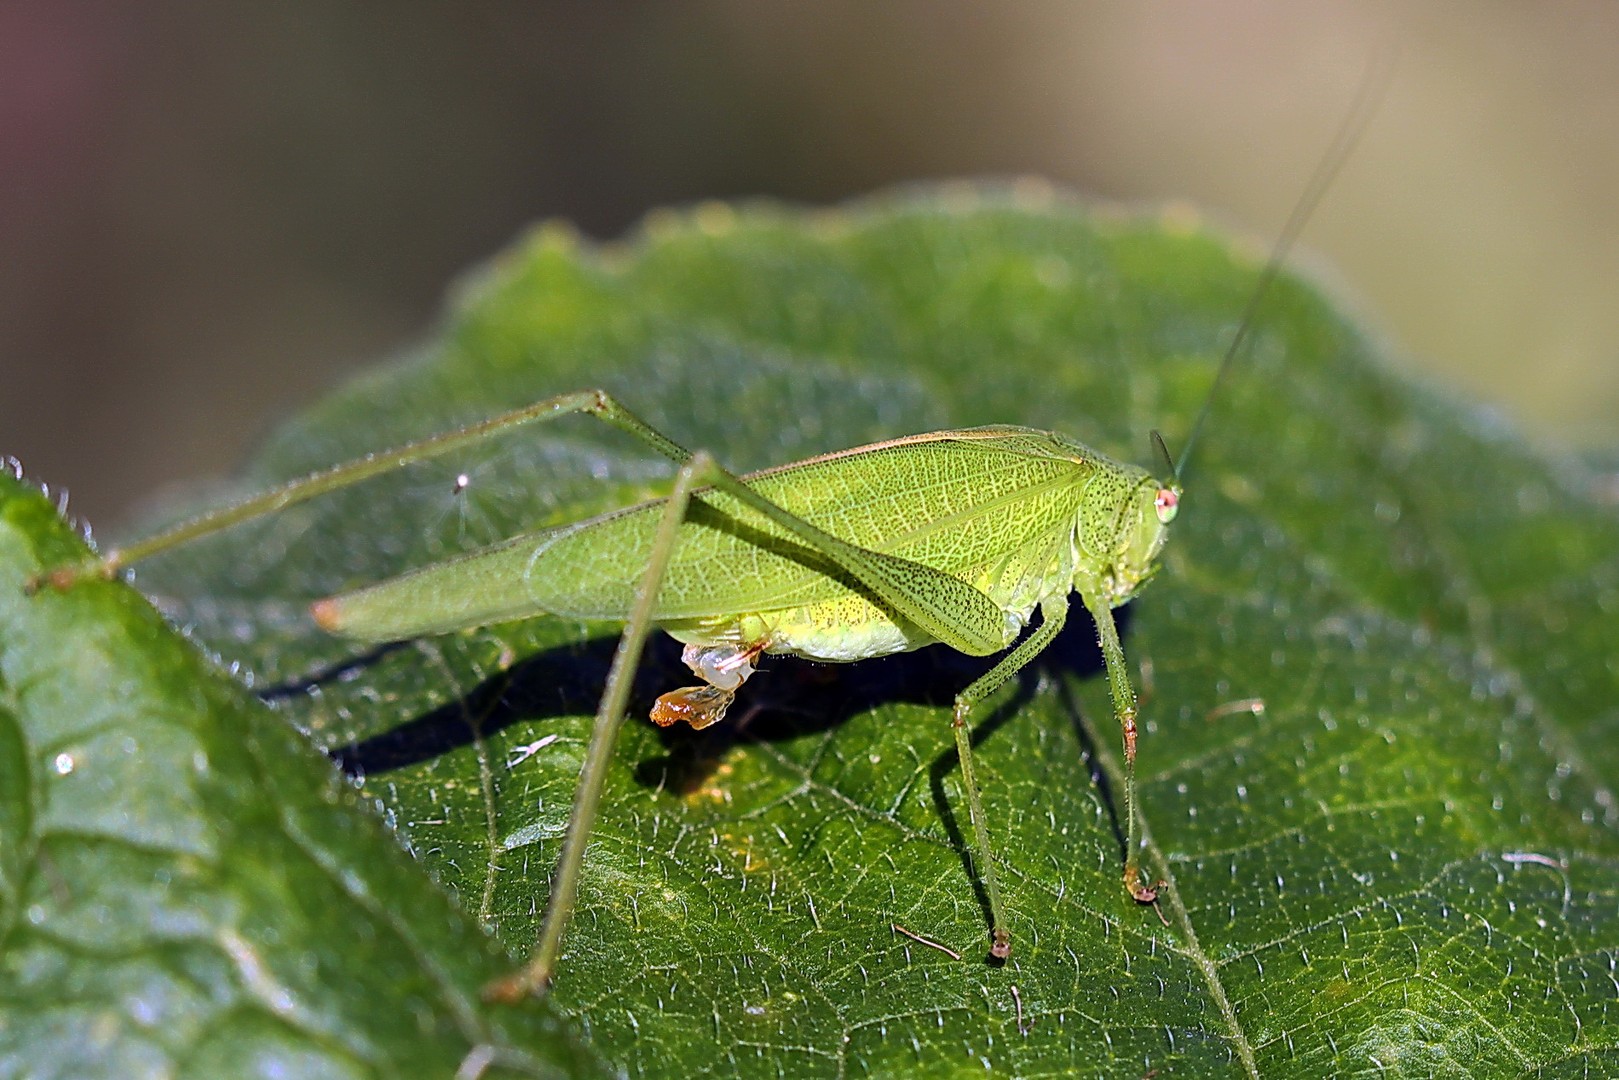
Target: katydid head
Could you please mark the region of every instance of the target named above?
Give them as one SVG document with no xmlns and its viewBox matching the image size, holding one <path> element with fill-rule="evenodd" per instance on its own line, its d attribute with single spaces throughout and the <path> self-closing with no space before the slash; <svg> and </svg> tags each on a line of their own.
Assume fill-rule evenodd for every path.
<svg viewBox="0 0 1619 1080">
<path fill-rule="evenodd" d="M 1169 526 L 1176 514 L 1181 489 L 1172 482 L 1167 485 L 1151 475 L 1144 475 L 1135 485 L 1124 505 L 1117 526 L 1117 551 L 1107 578 L 1107 587 L 1116 605 L 1133 596 L 1157 570 L 1157 557 L 1167 538 Z"/>
<path fill-rule="evenodd" d="M 1160 434 L 1154 430 L 1150 435 L 1158 467 L 1157 476 L 1141 471 L 1121 508 L 1115 526 L 1114 558 L 1107 577 L 1109 590 L 1117 604 L 1129 599 L 1155 573 L 1157 557 L 1167 538 L 1168 528 L 1177 515 L 1181 492 L 1172 459 Z"/>
<path fill-rule="evenodd" d="M 1115 606 L 1131 598 L 1156 571 L 1157 557 L 1167 539 L 1169 527 L 1177 515 L 1181 491 L 1170 456 L 1159 433 L 1154 430 L 1152 440 L 1158 467 L 1155 474 L 1134 465 L 1115 464 L 1092 479 L 1077 525 L 1077 534 L 1093 561 L 1076 579 L 1074 587 L 1082 592 L 1098 587 Z"/>
</svg>

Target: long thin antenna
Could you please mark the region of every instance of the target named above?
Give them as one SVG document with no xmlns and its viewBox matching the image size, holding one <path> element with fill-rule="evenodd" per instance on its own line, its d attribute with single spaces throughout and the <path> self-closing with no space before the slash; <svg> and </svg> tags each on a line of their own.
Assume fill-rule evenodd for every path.
<svg viewBox="0 0 1619 1080">
<path fill-rule="evenodd" d="M 1218 392 L 1241 349 L 1248 339 L 1256 316 L 1273 282 L 1278 275 L 1299 235 L 1354 149 L 1383 98 L 1393 74 L 1397 53 L 1392 47 L 1385 47 L 1374 56 L 1352 104 L 1283 227 L 1244 310 L 1237 331 L 1224 355 L 1214 380 L 1190 431 L 1174 471 L 1174 479 L 1177 486 Z"/>
</svg>

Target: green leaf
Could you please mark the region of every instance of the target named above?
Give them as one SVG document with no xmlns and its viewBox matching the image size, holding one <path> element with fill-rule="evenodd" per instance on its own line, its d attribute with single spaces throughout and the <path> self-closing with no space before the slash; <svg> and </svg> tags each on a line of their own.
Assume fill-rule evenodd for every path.
<svg viewBox="0 0 1619 1080">
<path fill-rule="evenodd" d="M 1167 881 L 1161 913 L 1130 901 L 1121 887 L 1118 738 L 1086 619 L 975 722 L 982 785 L 1015 938 L 1008 965 L 986 964 L 986 914 L 963 848 L 966 817 L 948 722 L 949 699 L 987 665 L 940 649 L 839 668 L 776 659 L 749 684 L 729 726 L 697 737 L 626 725 L 550 1004 L 573 1016 L 603 1055 L 634 1074 L 806 1075 L 937 1072 L 1087 1075 L 1593 1075 L 1619 1069 L 1619 810 L 1612 794 L 1619 746 L 1619 521 L 1587 471 L 1528 452 L 1507 434 L 1388 375 L 1361 334 L 1309 286 L 1284 276 L 1263 307 L 1252 352 L 1215 406 L 1157 582 L 1124 612 L 1124 644 L 1145 694 L 1140 762 L 1149 869 Z M 245 489 L 566 390 L 605 386 L 676 439 L 741 470 L 943 425 L 1013 422 L 1057 429 L 1119 457 L 1147 461 L 1149 428 L 1183 441 L 1257 275 L 1253 256 L 1184 223 L 1101 215 L 1033 193 L 948 188 L 822 213 L 717 206 L 657 217 L 629 244 L 597 248 L 542 227 L 461 288 L 443 324 L 416 356 L 340 392 L 282 431 L 257 460 Z M 365 652 L 314 631 L 305 602 L 518 531 L 562 522 L 662 491 L 670 470 L 627 440 L 581 417 L 317 501 L 141 567 L 136 582 L 353 773 L 424 866 L 519 958 L 533 939 L 614 631 L 547 619 Z M 443 931 L 441 905 L 368 892 L 393 933 Z M 637 685 L 635 712 L 683 677 L 674 648 L 654 646 Z M 337 874 L 395 865 L 386 843 L 344 833 Z M 258 724 L 239 733 L 267 772 L 270 735 Z M 194 808 L 195 828 L 218 827 L 214 808 Z"/>
<path fill-rule="evenodd" d="M 36 571 L 85 558 L 85 548 L 41 494 L 9 474 L 0 475 L 0 1074 L 8 1076 L 344 1076 L 451 1075 L 463 1061 L 486 1061 L 495 1075 L 598 1075 L 601 1067 L 549 1007 L 489 1010 L 478 999 L 479 986 L 504 968 L 500 952 L 401 851 L 312 746 L 184 642 L 128 586 L 99 580 L 28 596 L 23 585 Z"/>
</svg>

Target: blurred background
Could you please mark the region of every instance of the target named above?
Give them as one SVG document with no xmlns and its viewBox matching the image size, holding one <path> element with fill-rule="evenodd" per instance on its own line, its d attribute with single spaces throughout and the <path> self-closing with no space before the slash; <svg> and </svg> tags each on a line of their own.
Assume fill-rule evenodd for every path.
<svg viewBox="0 0 1619 1080">
<path fill-rule="evenodd" d="M 1268 244 L 1291 207 L 1380 45 L 1399 46 L 1399 68 L 1377 119 L 1306 234 L 1305 245 L 1396 348 L 1396 360 L 1499 410 L 1549 446 L 1615 446 L 1619 411 L 1619 5 L 1603 2 L 1256 2 L 1154 3 L 710 0 L 688 3 L 261 4 L 250 0 L 3 0 L 0 28 L 0 452 L 20 456 L 32 477 L 71 489 L 74 510 L 106 531 L 166 483 L 226 472 L 273 423 L 348 373 L 401 347 L 428 329 L 447 283 L 540 217 L 566 217 L 597 238 L 617 237 L 651 207 L 713 197 L 765 195 L 818 204 L 921 178 L 1034 173 L 1114 201 L 1185 200 Z"/>
</svg>

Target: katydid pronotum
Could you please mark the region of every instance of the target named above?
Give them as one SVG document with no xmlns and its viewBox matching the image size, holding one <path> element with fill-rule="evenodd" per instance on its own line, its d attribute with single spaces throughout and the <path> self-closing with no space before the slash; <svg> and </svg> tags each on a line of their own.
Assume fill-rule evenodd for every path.
<svg viewBox="0 0 1619 1080">
<path fill-rule="evenodd" d="M 182 543 L 416 462 L 453 452 L 509 429 L 583 413 L 635 436 L 679 466 L 669 496 L 570 525 L 527 535 L 312 604 L 313 619 L 330 633 L 377 642 L 455 631 L 540 614 L 625 623 L 598 709 L 537 946 L 525 968 L 488 989 L 506 1000 L 542 990 L 554 973 L 612 751 L 646 637 L 657 626 L 678 639 L 700 684 L 663 694 L 651 712 L 654 722 L 704 728 L 720 720 L 762 654 L 788 654 L 819 661 L 852 662 L 940 643 L 972 656 L 1004 655 L 955 698 L 951 723 L 972 830 L 972 861 L 989 906 L 990 955 L 1005 959 L 1012 948 L 967 725 L 976 707 L 1045 650 L 1066 622 L 1070 592 L 1076 592 L 1095 623 L 1123 745 L 1124 887 L 1143 905 L 1156 902 L 1159 886 L 1143 877 L 1135 773 L 1137 704 L 1112 612 L 1150 579 L 1182 496 L 1181 475 L 1218 389 L 1238 356 L 1261 300 L 1307 218 L 1362 129 L 1376 95 L 1364 89 L 1278 239 L 1219 367 L 1176 466 L 1160 434 L 1151 432 L 1157 471 L 1121 463 L 1055 433 L 1014 426 L 991 426 L 902 437 L 737 477 L 705 453 L 680 447 L 600 389 L 566 394 L 469 426 L 324 470 L 170 528 L 95 561 L 43 574 L 39 583 L 60 588 L 89 573 L 104 575 Z"/>
</svg>

